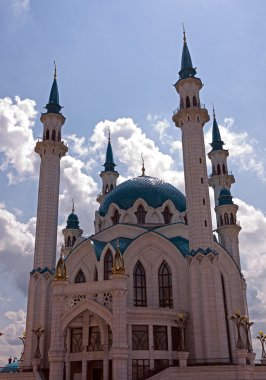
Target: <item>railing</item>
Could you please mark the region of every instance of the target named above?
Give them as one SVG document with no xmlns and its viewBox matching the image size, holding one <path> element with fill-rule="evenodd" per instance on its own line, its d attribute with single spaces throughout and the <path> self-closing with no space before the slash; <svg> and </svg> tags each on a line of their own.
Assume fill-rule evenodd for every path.
<svg viewBox="0 0 266 380">
<path fill-rule="evenodd" d="M 236 365 L 237 363 L 237 362 L 236 358 L 214 358 L 210 359 L 188 359 L 187 364 L 189 366 L 206 366 L 225 365 Z"/>
<path fill-rule="evenodd" d="M 173 115 L 175 115 L 179 110 L 184 109 L 195 108 L 202 109 L 206 109 L 205 104 L 198 103 L 197 105 L 192 105 L 189 107 L 185 107 L 184 105 L 180 105 L 179 107 L 174 110 L 173 111 Z"/>
<path fill-rule="evenodd" d="M 8 367 L 8 363 L 7 366 L 1 367 L 0 368 L 0 376 L 3 373 L 10 373 L 27 372 L 32 372 L 33 370 L 32 366 L 22 366 L 20 365 L 16 368 L 12 368 Z"/>
</svg>

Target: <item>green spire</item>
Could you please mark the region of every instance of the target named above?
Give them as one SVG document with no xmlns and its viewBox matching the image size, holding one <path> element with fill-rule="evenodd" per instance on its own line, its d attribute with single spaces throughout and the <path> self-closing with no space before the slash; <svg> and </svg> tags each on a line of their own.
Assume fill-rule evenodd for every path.
<svg viewBox="0 0 266 380">
<path fill-rule="evenodd" d="M 59 101 L 59 95 L 57 83 L 57 68 L 55 62 L 54 63 L 55 68 L 54 71 L 54 79 L 50 93 L 49 100 L 49 101 L 45 108 L 47 109 L 47 113 L 60 113 L 62 107 L 60 106 Z"/>
<path fill-rule="evenodd" d="M 74 202 L 72 199 L 72 211 L 70 215 L 68 216 L 66 229 L 79 229 L 79 223 L 78 216 L 74 213 L 75 211 L 74 206 Z"/>
<path fill-rule="evenodd" d="M 228 189 L 222 188 L 224 189 L 221 189 L 218 200 L 219 202 L 219 206 L 225 205 L 234 204 L 232 200 L 232 198 L 233 198 L 229 189 Z"/>
<path fill-rule="evenodd" d="M 212 141 L 211 145 L 214 151 L 215 150 L 223 150 L 223 147 L 224 143 L 221 139 L 221 137 L 218 125 L 216 119 L 215 110 L 213 106 L 213 122 L 212 137 Z"/>
<path fill-rule="evenodd" d="M 196 69 L 194 68 L 193 67 L 191 58 L 188 47 L 186 41 L 186 36 L 184 26 L 183 27 L 183 41 L 184 41 L 182 54 L 181 65 L 181 69 L 179 72 L 180 79 L 186 79 L 184 78 L 194 77 L 196 74 Z"/>
<path fill-rule="evenodd" d="M 116 164 L 114 163 L 113 154 L 110 138 L 110 128 L 109 130 L 108 143 L 107 147 L 105 163 L 104 162 L 105 171 L 114 171 Z"/>
</svg>

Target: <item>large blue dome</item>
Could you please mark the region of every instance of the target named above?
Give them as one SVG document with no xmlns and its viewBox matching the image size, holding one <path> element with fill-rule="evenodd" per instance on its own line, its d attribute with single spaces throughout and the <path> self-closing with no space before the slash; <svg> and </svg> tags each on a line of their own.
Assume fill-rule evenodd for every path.
<svg viewBox="0 0 266 380">
<path fill-rule="evenodd" d="M 133 178 L 124 182 L 118 186 L 108 194 L 99 209 L 100 216 L 103 216 L 107 213 L 111 203 L 115 203 L 120 208 L 126 210 L 133 206 L 135 201 L 140 198 L 146 201 L 148 205 L 154 208 L 160 207 L 166 200 L 170 199 L 174 204 L 177 210 L 181 212 L 186 211 L 186 203 L 185 196 L 180 191 L 170 184 L 156 178 L 147 176 L 138 176 L 140 177 Z"/>
</svg>

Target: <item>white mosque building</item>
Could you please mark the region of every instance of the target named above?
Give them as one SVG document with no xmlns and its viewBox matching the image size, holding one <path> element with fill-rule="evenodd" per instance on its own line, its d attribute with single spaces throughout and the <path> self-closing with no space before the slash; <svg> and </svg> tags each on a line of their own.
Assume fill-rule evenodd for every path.
<svg viewBox="0 0 266 380">
<path fill-rule="evenodd" d="M 207 153 L 212 165 L 212 173 L 208 178 L 203 130 L 204 124 L 209 121 L 208 110 L 201 104 L 200 91 L 203 85 L 193 66 L 184 33 L 184 41 L 181 66 L 175 88 L 179 96 L 179 106 L 173 114 L 174 126 L 181 128 L 185 179 L 185 196 L 173 185 L 146 175 L 144 166 L 141 175 L 117 185 L 119 173 L 116 167 L 110 137 L 108 141 L 104 169 L 101 173 L 102 191 L 98 197 L 99 207 L 95 214 L 95 233 L 89 237 L 84 236 L 74 209 L 68 218 L 66 227 L 63 231 L 64 245 L 60 259 L 56 262 L 60 168 L 60 160 L 69 150 L 60 137 L 65 119 L 61 112 L 56 74 L 54 78 L 46 113 L 42 114 L 43 138 L 36 143 L 35 150 L 40 156 L 40 172 L 34 261 L 29 283 L 25 351 L 16 373 L 0 374 L 0 379 L 93 380 L 131 380 L 158 379 L 207 380 L 266 379 L 266 367 L 263 362 L 255 365 L 255 355 L 252 349 L 246 297 L 246 284 L 241 272 L 238 237 L 241 228 L 237 219 L 238 207 L 233 201 L 230 189 L 235 180 L 228 170 L 227 160 L 229 153 L 224 147 L 214 113 L 211 151 Z M 209 186 L 213 187 L 217 225 L 212 225 L 209 191 Z M 214 229 L 218 235 L 218 241 L 214 235 Z"/>
</svg>

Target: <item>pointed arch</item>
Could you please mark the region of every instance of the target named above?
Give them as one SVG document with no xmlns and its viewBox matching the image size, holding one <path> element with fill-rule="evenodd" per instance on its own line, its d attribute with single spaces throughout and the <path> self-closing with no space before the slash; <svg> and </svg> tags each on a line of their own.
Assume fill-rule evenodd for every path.
<svg viewBox="0 0 266 380">
<path fill-rule="evenodd" d="M 76 241 L 76 236 L 73 236 L 72 243 L 72 245 L 73 247 Z"/>
<path fill-rule="evenodd" d="M 55 141 L 56 139 L 56 133 L 55 129 L 53 129 L 52 134 L 52 140 Z"/>
<path fill-rule="evenodd" d="M 225 225 L 228 225 L 229 223 L 229 218 L 227 213 L 224 214 L 224 219 Z"/>
<path fill-rule="evenodd" d="M 226 174 L 226 171 L 225 164 L 222 165 L 222 170 L 223 174 Z"/>
<path fill-rule="evenodd" d="M 192 101 L 193 99 L 193 107 L 197 107 L 197 101 L 195 96 L 194 94 Z"/>
<path fill-rule="evenodd" d="M 111 184 L 110 187 L 110 191 L 112 191 L 114 187 L 113 188 L 113 184 Z"/>
<path fill-rule="evenodd" d="M 221 173 L 221 168 L 219 163 L 217 166 L 217 174 L 220 175 Z"/>
<path fill-rule="evenodd" d="M 71 247 L 71 238 L 72 237 L 68 236 L 67 241 L 67 247 Z"/>
<path fill-rule="evenodd" d="M 160 267 L 158 273 L 159 294 L 159 307 L 168 308 L 173 308 L 172 286 L 172 275 L 171 270 L 169 266 L 164 260 Z"/>
<path fill-rule="evenodd" d="M 113 258 L 112 253 L 110 249 L 108 249 L 105 255 L 104 260 L 104 280 L 108 280 L 110 275 L 112 274 L 113 260 Z"/>
<path fill-rule="evenodd" d="M 134 306 L 139 307 L 137 306 L 144 307 L 142 306 L 147 306 L 146 289 L 146 276 L 145 271 L 140 261 L 138 261 L 135 266 L 133 272 L 133 281 L 134 301 Z"/>
<path fill-rule="evenodd" d="M 190 108 L 190 100 L 188 96 L 186 96 L 186 108 Z"/>
<path fill-rule="evenodd" d="M 165 224 L 169 224 L 171 222 L 172 216 L 174 214 L 170 213 L 169 207 L 167 205 L 162 213 L 164 220 Z"/>
<path fill-rule="evenodd" d="M 223 226 L 223 219 L 221 215 L 220 216 L 220 225 Z"/>
<path fill-rule="evenodd" d="M 135 214 L 136 215 L 138 224 L 143 224 L 145 223 L 146 215 L 147 213 L 142 205 L 140 205 L 137 210 Z"/>
<path fill-rule="evenodd" d="M 84 283 L 86 282 L 86 278 L 82 270 L 80 269 L 75 278 L 75 283 Z"/>
<path fill-rule="evenodd" d="M 49 133 L 49 129 L 47 129 L 46 134 L 46 140 L 49 140 L 49 136 L 50 138 Z"/>
<path fill-rule="evenodd" d="M 109 185 L 107 184 L 105 188 L 105 194 L 109 193 Z"/>
<path fill-rule="evenodd" d="M 112 217 L 111 218 L 114 226 L 115 225 L 119 223 L 120 215 L 117 209 L 115 209 L 115 211 Z"/>
<path fill-rule="evenodd" d="M 230 218 L 230 224 L 235 224 L 235 219 L 233 214 L 231 211 Z"/>
</svg>

